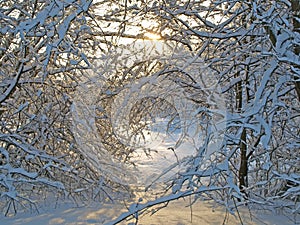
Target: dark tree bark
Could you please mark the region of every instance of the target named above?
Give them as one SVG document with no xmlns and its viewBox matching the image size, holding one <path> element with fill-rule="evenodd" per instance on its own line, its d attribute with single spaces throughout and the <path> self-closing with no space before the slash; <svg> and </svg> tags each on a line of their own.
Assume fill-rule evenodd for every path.
<svg viewBox="0 0 300 225">
<path fill-rule="evenodd" d="M 292 14 L 293 32 L 300 34 L 300 1 L 298 0 L 291 0 Z M 295 77 L 295 79 L 298 79 L 295 82 L 295 89 L 298 96 L 298 100 L 300 101 L 300 79 L 299 77 Z M 300 47 L 298 44 L 294 49 L 294 53 L 300 57 Z M 297 69 L 300 69 L 300 65 L 296 66 Z"/>
<path fill-rule="evenodd" d="M 241 135 L 240 145 L 241 157 L 239 172 L 238 177 L 239 175 L 239 187 L 241 191 L 241 192 L 245 193 L 245 187 L 249 186 L 248 185 L 248 178 L 247 180 L 248 174 L 248 166 L 247 149 L 246 138 L 247 132 L 246 134 L 246 129 L 244 128 Z"/>
</svg>

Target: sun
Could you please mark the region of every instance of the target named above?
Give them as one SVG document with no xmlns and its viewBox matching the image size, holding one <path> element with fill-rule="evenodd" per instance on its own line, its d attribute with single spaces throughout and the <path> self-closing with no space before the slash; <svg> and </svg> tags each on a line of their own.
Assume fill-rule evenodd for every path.
<svg viewBox="0 0 300 225">
<path fill-rule="evenodd" d="M 160 40 L 162 37 L 158 34 L 150 32 L 148 32 L 144 34 L 144 38 L 145 37 L 151 40 Z"/>
</svg>

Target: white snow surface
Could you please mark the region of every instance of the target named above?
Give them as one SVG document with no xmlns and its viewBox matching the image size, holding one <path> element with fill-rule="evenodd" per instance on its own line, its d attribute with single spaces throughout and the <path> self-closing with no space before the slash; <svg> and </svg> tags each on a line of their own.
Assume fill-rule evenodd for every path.
<svg viewBox="0 0 300 225">
<path fill-rule="evenodd" d="M 102 205 L 100 203 L 91 205 L 74 208 L 64 204 L 55 209 L 42 209 L 39 214 L 34 213 L 18 214 L 14 217 L 0 218 L 0 224 L 3 225 L 88 225 L 105 224 L 109 222 L 110 218 L 113 218 L 119 215 L 124 210 L 124 205 L 116 205 L 110 204 Z M 168 207 L 162 209 L 154 215 L 150 215 L 140 216 L 138 224 L 150 225 L 159 225 L 163 224 L 178 225 L 185 225 L 192 224 L 197 225 L 208 224 L 221 225 L 225 220 L 224 224 L 233 225 L 237 225 L 241 223 L 237 215 L 226 214 L 225 210 L 221 207 L 217 207 L 209 202 L 199 202 L 192 206 L 192 208 L 188 207 L 189 199 L 185 199 L 170 203 Z M 285 216 L 281 215 L 276 215 L 267 211 L 250 211 L 246 208 L 240 208 L 240 213 L 243 224 L 252 225 L 291 225 L 296 223 Z M 133 224 L 134 220 L 118 223 L 121 224 Z"/>
</svg>

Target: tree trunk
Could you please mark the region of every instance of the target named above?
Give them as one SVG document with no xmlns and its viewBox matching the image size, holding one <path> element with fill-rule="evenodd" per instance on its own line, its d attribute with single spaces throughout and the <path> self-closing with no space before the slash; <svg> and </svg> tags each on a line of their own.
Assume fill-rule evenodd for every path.
<svg viewBox="0 0 300 225">
<path fill-rule="evenodd" d="M 244 128 L 241 135 L 240 146 L 241 155 L 240 159 L 241 159 L 240 163 L 239 174 L 238 173 L 239 179 L 239 187 L 241 192 L 245 193 L 245 187 L 249 186 L 248 185 L 248 164 L 247 151 L 246 138 L 247 132 L 246 134 L 246 129 Z"/>
<path fill-rule="evenodd" d="M 245 194 L 245 189 L 248 185 L 248 178 L 247 180 L 248 174 L 248 163 L 247 152 L 246 137 L 247 135 L 246 128 L 243 128 L 240 140 L 240 149 L 241 153 L 240 160 L 240 165 L 238 173 L 239 187 L 241 192 Z M 237 83 L 236 88 L 236 107 L 239 113 L 240 112 L 242 111 L 243 103 L 243 88 L 242 81 L 241 81 Z M 239 77 L 239 72 L 238 75 Z"/>
<path fill-rule="evenodd" d="M 293 18 L 292 16 L 293 28 L 293 32 L 298 33 L 300 33 L 300 1 L 298 0 L 291 0 L 292 14 Z M 295 77 L 296 81 L 295 82 L 295 89 L 298 96 L 298 100 L 300 101 L 300 79 L 299 77 Z M 300 47 L 298 44 L 294 49 L 294 53 L 299 56 L 300 56 Z M 300 70 L 300 66 L 296 66 L 296 68 Z"/>
</svg>

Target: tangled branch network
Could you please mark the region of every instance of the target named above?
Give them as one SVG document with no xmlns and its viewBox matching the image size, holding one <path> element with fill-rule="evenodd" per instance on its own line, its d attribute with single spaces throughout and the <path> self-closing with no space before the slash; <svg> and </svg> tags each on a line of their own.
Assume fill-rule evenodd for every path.
<svg viewBox="0 0 300 225">
<path fill-rule="evenodd" d="M 218 85 L 218 74 L 214 73 L 197 55 L 190 54 L 182 48 L 161 43 L 142 42 L 118 49 L 112 55 L 106 56 L 94 63 L 95 67 L 85 75 L 85 79 L 74 94 L 72 110 L 74 134 L 78 145 L 82 153 L 93 167 L 108 176 L 116 182 L 129 184 L 133 182 L 147 183 L 169 178 L 184 168 L 184 164 L 188 158 L 201 154 L 208 159 L 222 144 L 226 118 L 225 102 Z"/>
</svg>

